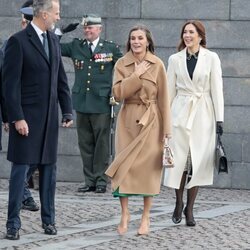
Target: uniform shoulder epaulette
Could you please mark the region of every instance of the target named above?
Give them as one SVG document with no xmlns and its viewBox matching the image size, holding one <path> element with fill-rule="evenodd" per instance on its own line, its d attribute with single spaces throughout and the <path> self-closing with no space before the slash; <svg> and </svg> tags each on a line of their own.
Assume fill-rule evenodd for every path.
<svg viewBox="0 0 250 250">
<path fill-rule="evenodd" d="M 106 43 L 115 44 L 112 40 L 104 40 Z"/>
<path fill-rule="evenodd" d="M 74 38 L 73 40 L 77 41 L 82 42 L 85 40 L 81 38 Z"/>
<path fill-rule="evenodd" d="M 113 45 L 116 47 L 119 47 L 119 45 L 111 40 L 103 40 L 107 43 Z"/>
</svg>

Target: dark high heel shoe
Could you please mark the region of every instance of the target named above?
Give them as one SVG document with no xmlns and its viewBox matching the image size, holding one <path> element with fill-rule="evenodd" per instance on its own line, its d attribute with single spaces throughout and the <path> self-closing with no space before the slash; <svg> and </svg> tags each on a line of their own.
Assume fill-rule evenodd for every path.
<svg viewBox="0 0 250 250">
<path fill-rule="evenodd" d="M 188 218 L 187 211 L 187 207 L 185 207 L 185 209 L 183 211 L 184 214 L 186 219 L 186 226 L 188 226 L 192 227 L 196 225 L 196 223 L 192 214 L 191 218 Z"/>
<path fill-rule="evenodd" d="M 184 203 L 182 203 L 181 210 L 178 211 L 178 207 L 176 203 L 176 205 L 172 216 L 172 220 L 175 224 L 179 224 L 181 222 L 182 218 L 182 212 L 184 205 Z"/>
</svg>

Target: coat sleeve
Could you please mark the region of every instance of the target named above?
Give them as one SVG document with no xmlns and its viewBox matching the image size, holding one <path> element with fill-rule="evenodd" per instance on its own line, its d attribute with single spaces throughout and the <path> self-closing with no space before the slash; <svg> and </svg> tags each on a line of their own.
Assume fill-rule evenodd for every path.
<svg viewBox="0 0 250 250">
<path fill-rule="evenodd" d="M 171 106 L 174 98 L 175 98 L 176 94 L 176 79 L 177 79 L 175 71 L 174 60 L 173 56 L 170 56 L 169 60 L 168 60 L 167 77 L 168 82 L 169 96 L 170 104 Z"/>
<path fill-rule="evenodd" d="M 220 60 L 217 54 L 213 52 L 212 55 L 213 56 L 211 68 L 211 95 L 214 107 L 216 121 L 224 121 L 224 105 L 223 86 L 222 73 Z"/>
<path fill-rule="evenodd" d="M 59 67 L 58 76 L 58 96 L 59 102 L 63 116 L 68 115 L 72 115 L 73 111 L 72 110 L 72 104 L 70 94 L 70 90 L 68 85 L 67 78 L 62 61 L 61 56 L 60 57 Z"/>
<path fill-rule="evenodd" d="M 61 49 L 61 55 L 67 57 L 71 57 L 72 53 L 72 43 L 74 42 L 69 42 L 71 43 L 60 43 Z"/>
<path fill-rule="evenodd" d="M 18 39 L 13 36 L 8 40 L 6 47 L 4 59 L 3 70 L 3 93 L 5 97 L 8 117 L 9 122 L 11 122 L 25 119 L 21 104 L 21 77 L 23 61 L 23 55 L 20 43 Z"/>
<path fill-rule="evenodd" d="M 136 92 L 142 87 L 142 82 L 140 78 L 134 73 L 127 77 L 124 76 L 124 73 L 125 69 L 123 64 L 121 60 L 120 61 L 119 59 L 114 68 L 114 74 L 113 87 L 112 91 L 114 96 L 117 101 L 120 101 L 132 96 Z"/>
<path fill-rule="evenodd" d="M 162 63 L 161 62 L 159 73 L 157 79 L 158 92 L 157 103 L 158 103 L 158 107 L 160 111 L 163 123 L 163 136 L 171 137 L 171 118 L 170 103 L 168 89 L 167 80 L 167 76 L 164 64 Z"/>
</svg>

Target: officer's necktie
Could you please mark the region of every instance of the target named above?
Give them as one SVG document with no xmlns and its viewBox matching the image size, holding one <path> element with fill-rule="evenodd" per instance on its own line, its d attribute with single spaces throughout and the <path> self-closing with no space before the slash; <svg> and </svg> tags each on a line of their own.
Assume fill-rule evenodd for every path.
<svg viewBox="0 0 250 250">
<path fill-rule="evenodd" d="M 49 50 L 48 43 L 47 34 L 46 33 L 42 33 L 43 39 L 43 46 L 47 56 L 49 59 Z"/>
<path fill-rule="evenodd" d="M 93 53 L 91 45 L 92 47 L 93 43 L 91 41 L 88 45 L 91 57 Z"/>
</svg>

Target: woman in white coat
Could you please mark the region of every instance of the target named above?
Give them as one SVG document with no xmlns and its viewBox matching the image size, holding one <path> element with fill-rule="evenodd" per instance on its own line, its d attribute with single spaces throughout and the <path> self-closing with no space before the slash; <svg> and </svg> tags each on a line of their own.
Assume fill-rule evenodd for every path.
<svg viewBox="0 0 250 250">
<path fill-rule="evenodd" d="M 205 29 L 203 25 L 200 21 L 195 20 L 186 22 L 183 26 L 181 32 L 181 40 L 178 49 L 179 52 L 171 56 L 170 55 L 167 73 L 171 107 L 173 126 L 172 148 L 174 154 L 175 164 L 174 168 L 168 170 L 164 182 L 165 185 L 175 189 L 176 197 L 176 204 L 172 218 L 174 223 L 180 223 L 182 219 L 182 211 L 184 207 L 183 198 L 183 193 L 185 186 L 187 189 L 187 203 L 184 212 L 187 226 L 195 226 L 196 223 L 193 216 L 193 207 L 198 190 L 198 186 L 205 185 L 211 185 L 213 181 L 214 162 L 216 142 L 216 133 L 223 134 L 224 105 L 222 76 L 220 60 L 217 54 L 206 49 L 206 40 Z"/>
</svg>

